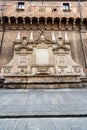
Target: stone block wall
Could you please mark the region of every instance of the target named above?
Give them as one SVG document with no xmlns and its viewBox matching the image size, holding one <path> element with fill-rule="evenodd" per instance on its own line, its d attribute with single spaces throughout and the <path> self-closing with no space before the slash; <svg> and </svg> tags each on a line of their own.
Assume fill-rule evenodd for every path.
<svg viewBox="0 0 87 130">
<path fill-rule="evenodd" d="M 42 29 L 45 30 L 45 34 L 49 39 L 53 38 L 51 37 L 51 33 L 53 30 L 56 38 L 56 39 L 61 35 L 63 38 L 64 39 L 65 32 L 67 32 L 68 37 L 72 42 L 71 44 L 72 56 L 75 61 L 80 64 L 83 65 L 85 71 L 87 74 L 87 44 L 87 12 L 87 1 L 85 0 L 80 2 L 81 7 L 79 7 L 79 3 L 77 0 L 75 1 L 61 1 L 42 1 L 23 1 L 7 0 L 9 1 L 5 1 L 4 3 L 3 18 L 2 16 L 2 12 L 0 9 L 0 39 L 2 39 L 3 25 L 3 21 L 4 23 L 4 37 L 1 48 L 0 59 L 0 66 L 6 64 L 11 60 L 13 56 L 14 48 L 13 43 L 16 39 L 18 32 L 20 32 L 22 37 L 25 36 L 26 36 L 29 41 L 31 29 L 33 32 L 34 38 L 37 39 L 39 35 L 39 33 Z M 24 2 L 24 6 L 25 6 L 23 10 L 18 9 L 18 2 Z M 65 3 L 69 3 L 70 9 L 67 11 L 63 9 L 63 4 Z M 0 5 L 3 5 L 2 1 L 0 1 Z M 81 31 L 81 35 L 80 33 Z"/>
</svg>

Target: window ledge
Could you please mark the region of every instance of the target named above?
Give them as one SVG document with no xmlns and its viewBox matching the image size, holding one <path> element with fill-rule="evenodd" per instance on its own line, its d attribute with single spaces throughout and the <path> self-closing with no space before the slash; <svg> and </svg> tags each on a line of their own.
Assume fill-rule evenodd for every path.
<svg viewBox="0 0 87 130">
<path fill-rule="evenodd" d="M 64 12 L 70 12 L 71 10 L 72 9 L 65 10 L 67 9 L 63 9 Z"/>
<path fill-rule="evenodd" d="M 16 11 L 24 11 L 26 9 L 21 9 L 17 8 Z"/>
</svg>

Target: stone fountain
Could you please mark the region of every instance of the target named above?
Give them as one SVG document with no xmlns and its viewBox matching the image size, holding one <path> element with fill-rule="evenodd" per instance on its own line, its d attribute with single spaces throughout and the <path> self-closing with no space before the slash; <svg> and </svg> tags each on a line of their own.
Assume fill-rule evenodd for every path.
<svg viewBox="0 0 87 130">
<path fill-rule="evenodd" d="M 16 39 L 14 42 L 14 55 L 11 61 L 7 64 L 2 66 L 0 75 L 5 79 L 4 83 L 4 87 L 9 88 L 57 88 L 76 87 L 81 87 L 81 78 L 85 76 L 84 72 L 83 71 L 83 67 L 75 62 L 72 58 L 71 53 L 71 42 L 68 38 L 67 34 L 65 32 L 65 36 L 64 40 L 60 35 L 58 38 L 55 38 L 54 32 L 52 32 L 52 40 L 47 39 L 43 30 L 42 30 L 37 40 L 34 40 L 33 33 L 31 30 L 29 41 L 28 38 L 24 36 L 22 38 L 20 33 L 19 31 Z"/>
</svg>

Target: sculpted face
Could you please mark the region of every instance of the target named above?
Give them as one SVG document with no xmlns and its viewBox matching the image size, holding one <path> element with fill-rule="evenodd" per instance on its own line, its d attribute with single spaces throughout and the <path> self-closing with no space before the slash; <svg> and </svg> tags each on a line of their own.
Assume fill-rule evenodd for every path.
<svg viewBox="0 0 87 130">
<path fill-rule="evenodd" d="M 45 41 L 45 35 L 43 29 L 40 34 L 40 36 L 41 34 L 40 39 L 42 42 Z"/>
<path fill-rule="evenodd" d="M 27 37 L 23 37 L 22 42 L 23 45 L 26 45 L 27 43 Z"/>
<path fill-rule="evenodd" d="M 61 37 L 60 36 L 57 40 L 58 45 L 63 45 L 63 41 Z"/>
</svg>

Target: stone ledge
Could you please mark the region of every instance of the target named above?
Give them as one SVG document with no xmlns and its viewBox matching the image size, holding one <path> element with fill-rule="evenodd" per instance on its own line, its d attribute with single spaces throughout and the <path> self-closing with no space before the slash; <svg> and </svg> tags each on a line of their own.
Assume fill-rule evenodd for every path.
<svg viewBox="0 0 87 130">
<path fill-rule="evenodd" d="M 28 83 L 30 84 L 26 83 L 13 83 L 9 82 L 11 83 L 4 83 L 4 88 L 9 88 L 22 89 L 47 89 L 45 88 L 49 89 L 53 89 L 66 88 L 80 88 L 81 86 L 81 84 L 79 83 L 73 83 L 75 82 L 71 83 L 73 82 L 69 83 Z"/>
<path fill-rule="evenodd" d="M 5 80 L 4 77 L 0 77 L 0 88 L 3 88 L 3 84 Z"/>
<path fill-rule="evenodd" d="M 19 75 L 11 75 L 13 76 L 9 75 L 7 76 L 5 76 L 5 82 L 3 83 L 61 83 L 61 82 L 65 83 L 69 83 L 73 82 L 78 83 L 76 82 L 81 82 L 80 77 L 79 75 L 21 75 L 23 76 Z"/>
<path fill-rule="evenodd" d="M 11 76 L 5 76 L 4 87 L 5 88 L 23 88 L 27 89 L 31 88 L 29 89 L 35 88 L 39 89 L 52 88 L 77 88 L 81 87 L 81 83 L 80 76 L 76 75 L 58 75 L 60 76 L 56 75 L 31 75 L 33 76 L 29 75 L 21 75 L 23 76 L 19 75 L 18 76 L 16 75 L 12 75 L 14 76 L 9 75 Z"/>
</svg>

